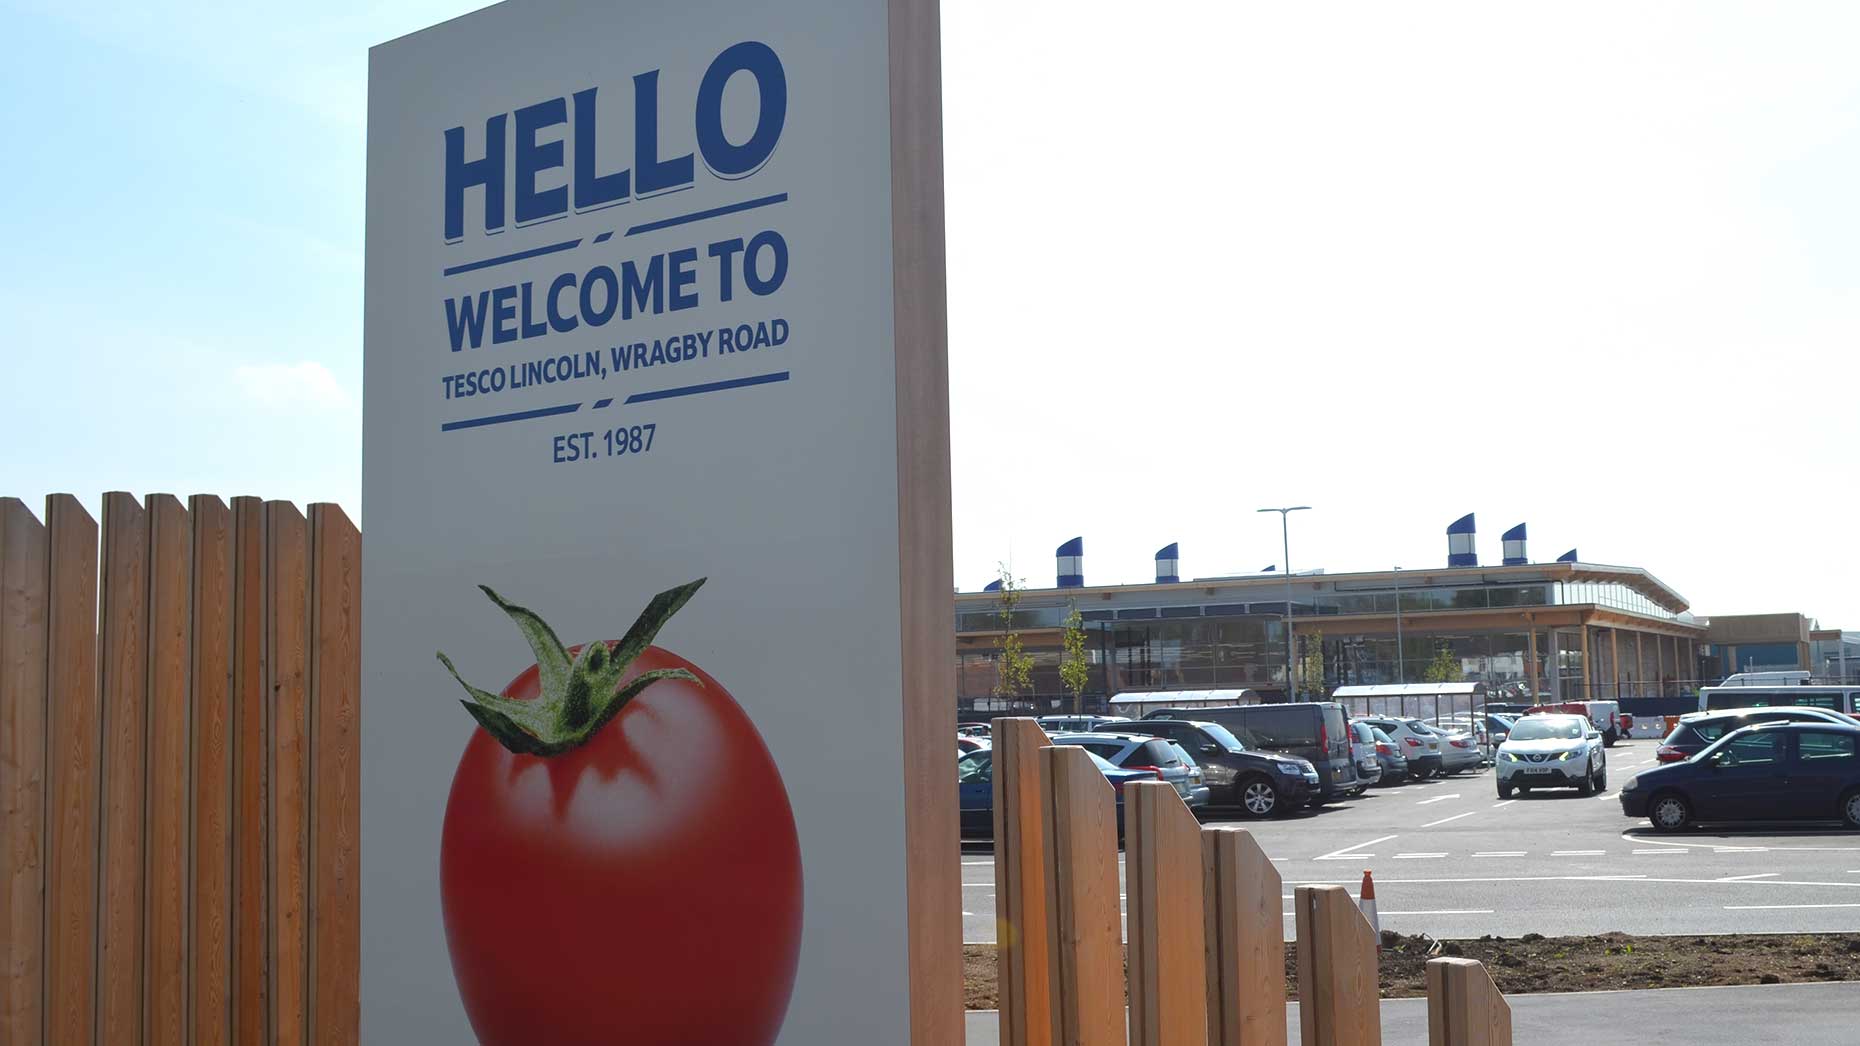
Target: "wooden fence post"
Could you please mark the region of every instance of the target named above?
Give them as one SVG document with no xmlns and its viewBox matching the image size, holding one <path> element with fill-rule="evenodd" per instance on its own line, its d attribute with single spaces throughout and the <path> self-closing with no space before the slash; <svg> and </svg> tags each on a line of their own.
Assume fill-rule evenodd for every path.
<svg viewBox="0 0 1860 1046">
<path fill-rule="evenodd" d="M 265 511 L 268 548 L 266 650 L 268 676 L 265 689 L 270 714 L 269 905 L 271 1041 L 276 1046 L 302 1046 L 306 1038 L 308 965 L 307 954 L 308 826 L 307 809 L 309 772 L 308 757 L 309 534 L 306 518 L 289 502 L 267 501 Z"/>
<path fill-rule="evenodd" d="M 190 806 L 193 549 L 192 523 L 186 510 L 173 495 L 151 494 L 146 499 L 149 529 L 148 669 L 145 804 L 144 1040 L 145 1046 L 183 1046 L 187 1042 L 188 972 L 187 958 L 190 886 Z"/>
<path fill-rule="evenodd" d="M 1122 953 L 1119 913 L 1116 810 L 1112 788 L 1083 748 L 1056 746 L 1040 750 L 1040 783 L 1045 825 L 1045 875 L 1051 963 L 1050 1023 L 1059 1046 L 1125 1046 Z"/>
<path fill-rule="evenodd" d="M 0 498 L 0 1042 L 37 1046 L 44 1044 L 46 783 L 48 702 L 46 689 L 48 549 L 46 529 L 18 499 Z"/>
<path fill-rule="evenodd" d="M 232 500 L 234 559 L 233 620 L 233 661 L 230 696 L 234 778 L 232 855 L 234 867 L 233 892 L 232 1043 L 245 1044 L 270 1042 L 269 868 L 270 770 L 269 750 L 270 722 L 266 634 L 269 551 L 264 502 L 254 497 L 237 497 Z"/>
<path fill-rule="evenodd" d="M 310 594 L 312 640 L 310 702 L 310 866 L 313 872 L 309 926 L 310 1024 L 307 1041 L 318 1046 L 349 1046 L 359 1041 L 360 820 L 359 715 L 360 685 L 360 533 L 334 504 L 311 505 L 312 564 Z"/>
<path fill-rule="evenodd" d="M 1345 888 L 1334 886 L 1300 887 L 1296 889 L 1297 972 L 1302 1046 L 1381 1046 L 1376 936 Z"/>
<path fill-rule="evenodd" d="M 1438 958 L 1427 962 L 1427 979 L 1429 1019 L 1429 1046 L 1512 1046 L 1512 1027 L 1509 1005 L 1481 963 L 1464 958 Z"/>
<path fill-rule="evenodd" d="M 1221 827 L 1202 830 L 1209 1046 L 1286 1046 L 1287 1035 L 1282 908 L 1282 877 L 1247 829 Z"/>
<path fill-rule="evenodd" d="M 1131 782 L 1124 787 L 1126 830 L 1126 872 L 1130 1046 L 1204 1046 L 1208 1030 L 1203 867 L 1200 826 L 1172 785 L 1161 781 Z"/>
<path fill-rule="evenodd" d="M 1045 732 L 1032 718 L 997 718 L 991 727 L 997 930 L 999 1033 L 1000 1046 L 1053 1046 L 1049 936 L 1046 884 L 1046 823 L 1040 783 L 1040 750 L 1051 744 Z"/>
<path fill-rule="evenodd" d="M 143 939 L 147 728 L 149 527 L 147 511 L 128 493 L 112 492 L 104 494 L 100 634 L 103 710 L 101 902 L 97 946 L 98 992 L 97 1037 L 99 1044 L 138 1043 L 142 1040 L 144 962 Z"/>
<path fill-rule="evenodd" d="M 188 956 L 190 1023 L 187 1041 L 197 1046 L 231 1046 L 231 985 L 233 781 L 232 775 L 231 692 L 234 569 L 231 513 L 218 497 L 194 496 L 188 502 L 193 525 L 193 621 L 190 680 L 191 746 L 192 894 Z"/>
<path fill-rule="evenodd" d="M 47 691 L 49 704 L 46 895 L 47 940 L 46 1041 L 61 1046 L 87 1046 L 95 1041 L 97 1001 L 96 951 L 97 947 L 102 724 L 98 669 L 98 525 L 74 497 L 57 493 L 47 498 L 46 525 L 49 537 Z"/>
</svg>

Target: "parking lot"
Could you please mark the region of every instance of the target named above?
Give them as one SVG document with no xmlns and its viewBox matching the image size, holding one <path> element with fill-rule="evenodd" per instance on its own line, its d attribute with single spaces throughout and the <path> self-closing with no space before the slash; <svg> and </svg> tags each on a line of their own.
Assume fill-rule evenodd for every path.
<svg viewBox="0 0 1860 1046">
<path fill-rule="evenodd" d="M 1289 936 L 1291 889 L 1298 885 L 1341 884 L 1356 892 L 1364 869 L 1373 870 L 1382 925 L 1402 932 L 1454 937 L 1587 934 L 1613 930 L 1637 934 L 1860 931 L 1860 836 L 1831 825 L 1740 826 L 1662 835 L 1622 815 L 1616 791 L 1633 774 L 1654 764 L 1655 740 L 1626 741 L 1609 750 L 1609 788 L 1603 795 L 1585 798 L 1561 789 L 1500 802 L 1490 770 L 1372 790 L 1364 798 L 1268 821 L 1229 821 L 1250 829 L 1284 878 Z M 974 944 L 996 940 L 992 847 L 965 843 L 962 868 L 965 940 Z"/>
</svg>

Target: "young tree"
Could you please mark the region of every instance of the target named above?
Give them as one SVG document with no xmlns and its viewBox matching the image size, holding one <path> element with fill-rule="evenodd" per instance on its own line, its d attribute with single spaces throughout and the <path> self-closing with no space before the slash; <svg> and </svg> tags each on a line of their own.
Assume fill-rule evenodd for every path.
<svg viewBox="0 0 1860 1046">
<path fill-rule="evenodd" d="M 1300 655 L 1297 662 L 1299 689 L 1315 700 L 1321 700 L 1326 696 L 1325 667 L 1322 630 L 1298 636 L 1300 643 Z"/>
<path fill-rule="evenodd" d="M 1063 684 L 1072 695 L 1072 711 L 1074 715 L 1082 714 L 1082 692 L 1089 683 L 1091 675 L 1086 633 L 1082 626 L 1082 616 L 1074 604 L 1070 609 L 1064 623 L 1063 652 L 1060 668 L 1060 676 Z"/>
<path fill-rule="evenodd" d="M 1016 628 L 1015 615 L 1021 599 L 1021 581 L 1013 576 L 1003 563 L 1000 568 L 1001 585 L 997 611 L 1001 627 L 1001 637 L 997 659 L 998 678 L 994 691 L 994 696 L 1011 699 L 1031 694 L 1033 659 L 1025 650 Z"/>
<path fill-rule="evenodd" d="M 1432 683 L 1459 682 L 1462 677 L 1462 669 L 1460 661 L 1453 653 L 1450 644 L 1443 641 L 1436 644 L 1434 655 L 1423 671 L 1423 681 Z"/>
</svg>

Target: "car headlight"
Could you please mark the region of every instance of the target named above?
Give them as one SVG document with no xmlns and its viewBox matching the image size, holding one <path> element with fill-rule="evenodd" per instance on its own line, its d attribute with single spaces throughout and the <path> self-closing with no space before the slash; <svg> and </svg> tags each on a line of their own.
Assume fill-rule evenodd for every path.
<svg viewBox="0 0 1860 1046">
<path fill-rule="evenodd" d="M 1514 762 L 1519 761 L 1517 756 L 1511 752 L 1507 751 L 1502 751 L 1498 754 L 1501 761 Z"/>
<path fill-rule="evenodd" d="M 1560 761 L 1565 761 L 1576 758 L 1579 754 L 1576 750 L 1569 750 L 1559 753 L 1555 758 Z"/>
<path fill-rule="evenodd" d="M 1278 772 L 1289 775 L 1299 775 L 1304 772 L 1303 768 L 1295 764 L 1287 762 L 1281 762 L 1276 764 Z"/>
</svg>

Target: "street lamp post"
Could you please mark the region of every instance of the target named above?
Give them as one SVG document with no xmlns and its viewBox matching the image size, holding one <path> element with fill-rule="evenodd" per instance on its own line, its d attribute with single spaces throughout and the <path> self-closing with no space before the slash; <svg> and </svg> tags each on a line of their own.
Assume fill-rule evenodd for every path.
<svg viewBox="0 0 1860 1046">
<path fill-rule="evenodd" d="M 1277 512 L 1281 515 L 1286 595 L 1284 610 L 1284 638 L 1286 650 L 1287 686 L 1288 699 L 1296 699 L 1295 675 L 1293 665 L 1292 600 L 1291 568 L 1289 562 L 1289 532 L 1287 520 L 1290 512 L 1308 510 L 1311 506 L 1291 506 L 1274 508 L 1263 508 L 1256 510 L 1261 513 Z"/>
</svg>

